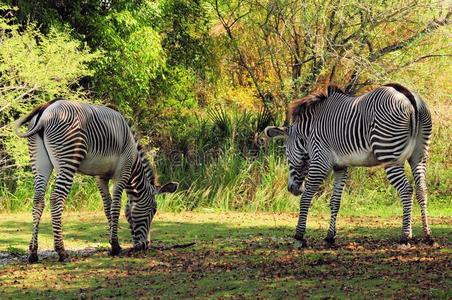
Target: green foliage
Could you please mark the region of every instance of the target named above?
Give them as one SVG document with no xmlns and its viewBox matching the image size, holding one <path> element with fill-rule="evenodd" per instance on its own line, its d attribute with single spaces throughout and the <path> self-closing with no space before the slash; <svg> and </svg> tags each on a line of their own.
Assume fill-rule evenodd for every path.
<svg viewBox="0 0 452 300">
<path fill-rule="evenodd" d="M 137 11 L 122 10 L 113 12 L 105 16 L 99 16 L 94 40 L 106 54 L 93 64 L 96 71 L 96 78 L 95 83 L 97 90 L 100 94 L 107 94 L 112 101 L 118 104 L 122 110 L 132 114 L 132 107 L 135 111 L 139 107 L 145 107 L 151 92 L 152 81 L 162 74 L 165 67 L 165 58 L 159 34 L 147 22 L 149 21 L 144 17 L 153 12 L 153 7 L 144 6 Z"/>
<path fill-rule="evenodd" d="M 210 26 L 211 21 L 209 17 L 203 1 L 177 0 L 164 0 L 159 2 L 159 6 L 161 10 L 161 18 L 158 20 L 164 24 L 159 26 L 162 28 L 164 38 L 163 43 L 168 56 L 169 64 L 173 66 L 180 65 L 196 72 L 196 76 L 202 78 L 206 78 L 206 73 L 211 65 L 211 61 L 213 54 L 211 51 L 213 41 L 209 34 Z"/>
<path fill-rule="evenodd" d="M 35 105 L 60 97 L 76 100 L 115 103 L 141 137 L 142 143 L 154 159 L 162 181 L 177 180 L 182 183 L 179 193 L 160 197 L 160 208 L 178 211 L 203 207 L 222 209 L 286 211 L 298 209 L 298 200 L 286 192 L 287 169 L 281 142 L 272 143 L 266 148 L 259 144 L 259 133 L 268 125 L 283 124 L 287 103 L 333 81 L 353 91 L 363 91 L 380 82 L 398 81 L 418 92 L 430 104 L 434 118 L 434 133 L 427 177 L 432 206 L 449 212 L 452 181 L 450 157 L 443 154 L 451 152 L 449 141 L 451 123 L 449 75 L 452 71 L 447 44 L 451 15 L 444 6 L 432 1 L 403 2 L 341 1 L 328 2 L 279 0 L 229 1 L 189 0 L 99 1 L 93 0 L 53 1 L 38 0 L 34 1 L 5 1 L 18 7 L 0 4 L 0 85 L 0 210 L 29 210 L 31 206 L 33 179 L 29 172 L 26 142 L 12 133 L 12 121 L 31 110 Z M 382 170 L 356 169 L 351 174 L 344 197 L 343 210 L 370 210 L 372 206 L 393 208 L 400 205 L 395 190 L 388 185 Z M 67 204 L 68 209 L 101 209 L 102 204 L 93 180 L 78 175 Z M 331 181 L 324 184 L 314 207 L 327 210 L 331 190 Z"/>
<path fill-rule="evenodd" d="M 98 57 L 98 53 L 90 53 L 88 48 L 79 41 L 72 38 L 68 28 L 61 30 L 54 28 L 50 28 L 49 33 L 45 35 L 38 31 L 35 25 L 29 24 L 24 30 L 14 23 L 14 19 L 3 18 L 0 24 L 0 38 L 1 42 L 0 53 L 0 152 L 2 158 L 0 162 L 1 177 L 1 184 L 6 185 L 14 190 L 15 181 L 23 175 L 24 169 L 15 166 L 26 166 L 28 161 L 28 152 L 25 139 L 18 138 L 13 132 L 13 121 L 22 115 L 30 111 L 36 105 L 59 97 L 81 100 L 85 98 L 86 92 L 80 89 L 78 82 L 81 78 L 93 75 L 87 64 Z"/>
</svg>

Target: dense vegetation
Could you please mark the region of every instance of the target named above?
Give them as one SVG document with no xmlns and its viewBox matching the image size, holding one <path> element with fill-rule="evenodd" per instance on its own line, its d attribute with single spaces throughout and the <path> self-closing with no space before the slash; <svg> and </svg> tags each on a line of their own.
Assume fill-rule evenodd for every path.
<svg viewBox="0 0 452 300">
<path fill-rule="evenodd" d="M 360 94 L 382 83 L 397 81 L 419 92 L 431 106 L 434 118 L 434 133 L 428 175 L 431 206 L 444 214 L 451 214 L 452 165 L 450 143 L 452 131 L 450 38 L 452 12 L 445 1 L 345 1 L 243 0 L 225 1 L 203 0 L 115 1 L 103 0 L 7 1 L 0 3 L 0 211 L 30 210 L 33 191 L 33 180 L 28 163 L 26 141 L 15 136 L 12 130 L 13 121 L 36 105 L 59 97 L 88 102 L 116 105 L 132 124 L 148 154 L 153 159 L 162 181 L 170 178 L 181 182 L 179 193 L 158 199 L 160 208 L 177 211 L 205 207 L 248 210 L 296 210 L 298 200 L 286 192 L 287 171 L 281 143 L 258 144 L 259 132 L 267 125 L 284 123 L 287 104 L 294 99 L 323 88 L 330 83 L 338 84 L 353 94 Z M 354 169 L 344 197 L 344 209 L 370 209 L 376 203 L 383 207 L 399 206 L 395 192 L 387 183 L 381 169 Z M 92 178 L 78 177 L 66 206 L 70 209 L 98 209 L 102 203 Z M 326 202 L 331 192 L 331 185 L 326 183 L 321 199 Z"/>
</svg>

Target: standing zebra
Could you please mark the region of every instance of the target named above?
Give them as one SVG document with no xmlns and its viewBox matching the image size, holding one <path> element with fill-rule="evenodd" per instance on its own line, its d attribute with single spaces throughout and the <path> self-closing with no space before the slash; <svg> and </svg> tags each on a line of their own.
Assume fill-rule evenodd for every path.
<svg viewBox="0 0 452 300">
<path fill-rule="evenodd" d="M 413 190 L 404 172 L 404 163 L 407 159 L 412 170 L 416 187 L 416 197 L 421 209 L 423 229 L 426 243 L 433 244 L 427 217 L 427 201 L 425 175 L 428 150 L 432 129 L 431 116 L 427 105 L 419 96 L 398 84 L 387 84 L 359 97 L 350 96 L 333 86 L 328 87 L 326 94 L 311 95 L 291 103 L 289 110 L 292 123 L 289 127 L 266 127 L 265 132 L 267 137 L 286 136 L 286 154 L 288 159 L 289 173 L 288 190 L 296 196 L 301 195 L 299 217 L 294 238 L 300 246 L 306 246 L 305 234 L 308 210 L 313 196 L 329 172 L 334 169 L 334 189 L 330 204 L 331 214 L 330 226 L 325 240 L 329 243 L 334 243 L 336 234 L 336 219 L 340 205 L 341 196 L 347 175 L 347 166 L 368 166 L 383 165 L 389 181 L 396 189 L 400 195 L 403 207 L 403 222 L 401 243 L 407 243 L 412 236 L 411 220 L 412 198 Z"/>
<path fill-rule="evenodd" d="M 44 207 L 44 197 L 48 180 L 53 170 L 56 169 L 56 181 L 50 200 L 54 246 L 60 261 L 64 261 L 68 256 L 63 243 L 61 220 L 64 203 L 72 184 L 76 172 L 96 177 L 104 204 L 104 211 L 109 223 L 110 233 L 111 255 L 118 255 L 121 250 L 117 234 L 122 192 L 125 188 L 129 200 L 126 206 L 126 216 L 132 231 L 134 249 L 145 249 L 148 245 L 148 236 L 151 223 L 157 207 L 154 197 L 158 193 L 173 192 L 177 189 L 177 183 L 169 183 L 161 187 L 156 185 L 156 178 L 141 148 L 128 125 L 120 113 L 110 108 L 62 100 L 55 100 L 35 108 L 29 115 L 22 118 L 16 123 L 16 133 L 21 137 L 28 138 L 28 142 L 33 174 L 35 178 L 35 192 L 33 206 L 33 232 L 29 248 L 30 252 L 29 262 L 37 262 L 38 236 L 38 227 Z M 111 198 L 108 186 L 110 178 L 116 181 Z M 19 133 L 19 128 L 29 121 L 28 132 Z"/>
</svg>

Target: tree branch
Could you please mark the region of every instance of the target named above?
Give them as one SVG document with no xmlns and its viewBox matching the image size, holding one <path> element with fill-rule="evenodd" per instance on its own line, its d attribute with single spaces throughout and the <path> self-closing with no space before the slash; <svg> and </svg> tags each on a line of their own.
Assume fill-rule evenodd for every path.
<svg viewBox="0 0 452 300">
<path fill-rule="evenodd" d="M 240 63 L 247 71 L 253 82 L 265 108 L 268 108 L 267 98 L 262 90 L 258 81 L 251 67 L 247 64 L 245 56 L 240 49 L 238 45 L 232 32 L 231 26 L 235 24 L 237 20 L 244 16 L 239 16 L 236 20 L 231 23 L 231 25 L 225 20 L 220 11 L 218 0 L 215 0 L 215 10 L 218 17 L 223 26 L 232 45 L 237 53 L 239 57 Z M 240 5 L 238 2 L 238 6 Z"/>
<path fill-rule="evenodd" d="M 447 25 L 451 23 L 452 11 L 449 11 L 443 19 L 439 20 L 433 20 L 423 29 L 417 33 L 403 41 L 387 46 L 383 48 L 376 52 L 372 53 L 369 57 L 369 62 L 373 62 L 386 55 L 401 49 L 407 46 L 422 36 L 430 32 L 439 28 L 439 27 Z"/>
</svg>

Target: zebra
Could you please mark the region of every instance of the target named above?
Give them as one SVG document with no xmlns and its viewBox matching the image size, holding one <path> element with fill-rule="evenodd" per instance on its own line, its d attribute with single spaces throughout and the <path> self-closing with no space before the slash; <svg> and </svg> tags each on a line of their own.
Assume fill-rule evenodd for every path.
<svg viewBox="0 0 452 300">
<path fill-rule="evenodd" d="M 292 102 L 289 107 L 288 116 L 291 122 L 289 126 L 283 127 L 268 126 L 264 131 L 267 138 L 276 137 L 285 137 L 287 159 L 289 171 L 288 191 L 297 197 L 301 195 L 299 216 L 294 238 L 297 247 L 304 247 L 308 245 L 304 238 L 309 207 L 314 194 L 329 173 L 334 171 L 334 188 L 330 203 L 331 214 L 329 227 L 325 241 L 331 245 L 335 243 L 336 233 L 336 220 L 340 205 L 341 196 L 350 166 L 370 166 L 383 165 L 389 182 L 394 186 L 400 195 L 403 208 L 402 234 L 400 240 L 401 244 L 407 244 L 412 237 L 411 217 L 413 189 L 404 172 L 404 162 L 408 159 L 412 172 L 416 188 L 416 197 L 421 209 L 424 241 L 431 245 L 433 241 L 428 223 L 427 210 L 426 163 L 432 129 L 431 115 L 427 104 L 416 94 L 399 84 L 391 83 L 377 88 L 358 97 L 354 97 L 345 93 L 337 86 L 329 86 L 326 92 L 313 94 Z"/>
<path fill-rule="evenodd" d="M 107 218 L 110 231 L 111 256 L 118 255 L 121 251 L 118 239 L 118 221 L 121 205 L 121 196 L 124 189 L 127 194 L 126 217 L 131 229 L 134 250 L 146 249 L 149 243 L 148 238 L 151 223 L 157 209 L 155 195 L 166 192 L 171 193 L 176 191 L 178 184 L 173 182 L 158 187 L 156 177 L 141 147 L 128 124 L 119 112 L 108 107 L 57 99 L 37 107 L 30 113 L 17 121 L 15 130 L 17 135 L 28 139 L 28 146 L 34 179 L 33 218 L 33 229 L 29 249 L 29 263 L 38 262 L 38 229 L 44 206 L 44 197 L 49 178 L 54 168 L 56 172 L 56 181 L 50 198 L 51 210 L 51 220 L 54 239 L 54 247 L 59 256 L 59 261 L 68 260 L 68 255 L 64 247 L 61 220 L 64 203 L 72 184 L 76 172 L 87 175 L 95 176 L 103 201 L 105 214 Z M 114 180 L 113 197 L 111 197 L 108 185 L 110 180 Z M 28 132 L 21 133 L 19 128 L 28 122 Z"/>
</svg>

